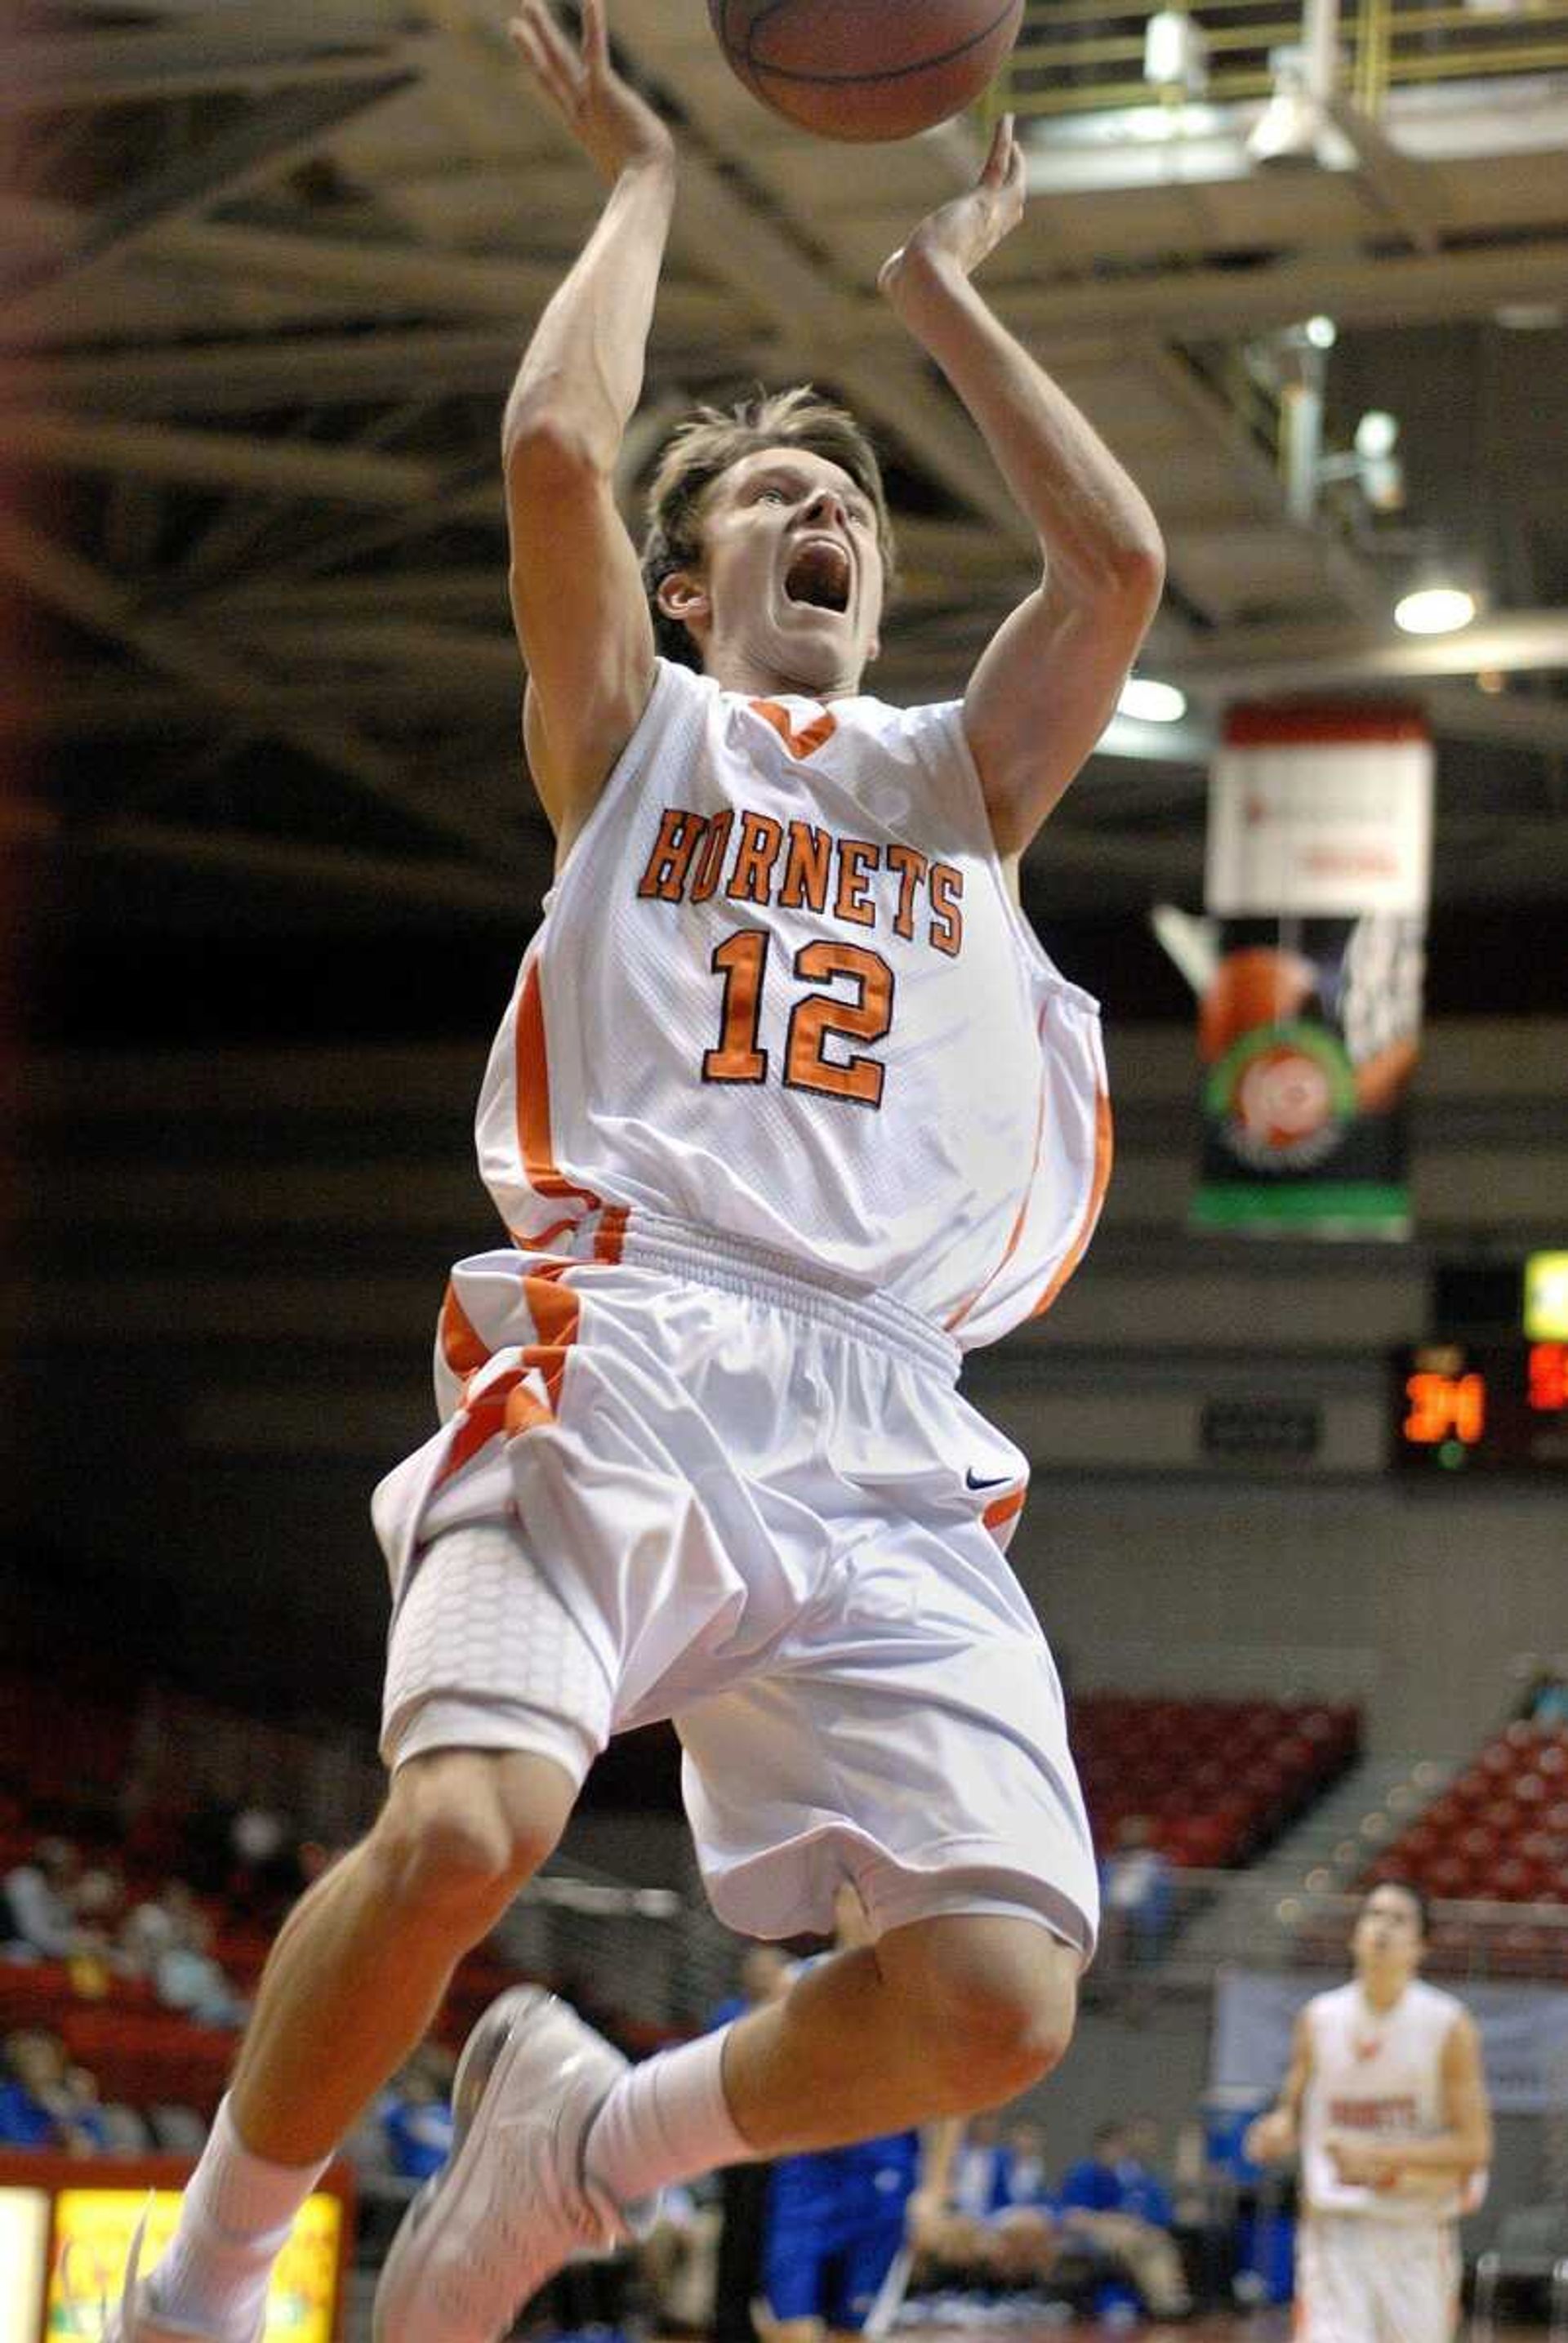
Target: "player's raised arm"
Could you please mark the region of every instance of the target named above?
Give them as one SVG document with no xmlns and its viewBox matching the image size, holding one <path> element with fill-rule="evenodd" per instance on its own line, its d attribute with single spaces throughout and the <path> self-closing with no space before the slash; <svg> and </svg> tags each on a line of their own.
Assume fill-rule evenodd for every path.
<svg viewBox="0 0 1568 2343">
<path fill-rule="evenodd" d="M 965 697 L 965 728 L 978 764 L 998 850 L 1006 856 L 1020 852 L 1074 777 L 1104 728 L 1155 608 L 1163 581 L 1163 551 L 1158 527 L 1145 498 L 1066 396 L 995 317 L 970 282 L 972 272 L 1022 216 L 1024 161 L 1009 116 L 999 125 L 977 186 L 931 214 L 882 268 L 879 286 L 903 323 L 940 366 L 980 431 L 1011 493 L 1040 536 L 1043 581 L 1006 620 L 980 659 Z"/>
<path fill-rule="evenodd" d="M 538 92 L 579 143 L 611 191 L 588 246 L 545 310 L 528 348 L 504 413 L 503 452 L 511 548 L 510 589 L 514 617 L 529 678 L 525 722 L 530 766 L 563 857 L 646 706 L 655 671 L 654 639 L 635 551 L 617 508 L 611 483 L 623 434 L 641 393 L 647 339 L 674 199 L 675 148 L 665 125 L 612 67 L 602 0 L 583 0 L 581 49 L 566 40 L 546 0 L 524 0 L 508 33 Z"/>
</svg>

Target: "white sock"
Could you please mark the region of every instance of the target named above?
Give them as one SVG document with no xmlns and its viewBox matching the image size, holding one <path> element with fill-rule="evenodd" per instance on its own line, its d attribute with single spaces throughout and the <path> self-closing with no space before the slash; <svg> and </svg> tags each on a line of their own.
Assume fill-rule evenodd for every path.
<svg viewBox="0 0 1568 2343">
<path fill-rule="evenodd" d="M 207 2144 L 184 2196 L 178 2227 L 149 2281 L 150 2305 L 158 2317 L 213 2331 L 221 2343 L 255 2343 L 275 2260 L 287 2237 L 295 2217 L 329 2158 L 307 2167 L 284 2167 L 251 2155 L 235 2127 L 226 2097 L 220 2106 Z"/>
<path fill-rule="evenodd" d="M 721 2086 L 721 2060 L 728 2027 L 659 2053 L 632 2068 L 614 2086 L 594 2120 L 584 2152 L 587 2174 L 621 2207 L 630 2206 L 664 2184 L 690 2178 L 719 2167 L 753 2159 L 756 2153 L 737 2130 Z"/>
</svg>

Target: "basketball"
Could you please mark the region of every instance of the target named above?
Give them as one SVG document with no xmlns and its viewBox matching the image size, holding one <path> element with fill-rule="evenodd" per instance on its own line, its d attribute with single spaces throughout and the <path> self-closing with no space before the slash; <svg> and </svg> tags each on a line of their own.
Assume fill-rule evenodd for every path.
<svg viewBox="0 0 1568 2343">
<path fill-rule="evenodd" d="M 1206 1063 L 1215 1062 L 1241 1034 L 1261 1026 L 1287 1021 L 1298 1014 L 1313 990 L 1315 976 L 1312 964 L 1295 954 L 1261 946 L 1247 946 L 1229 953 L 1221 962 L 1201 1001 L 1200 1014 L 1200 1053 Z"/>
<path fill-rule="evenodd" d="M 844 141 L 884 141 L 908 137 L 950 117 L 974 101 L 999 71 L 1017 37 L 1024 0 L 709 0 L 710 19 L 729 64 L 752 94 L 788 119 L 820 136 Z"/>
</svg>

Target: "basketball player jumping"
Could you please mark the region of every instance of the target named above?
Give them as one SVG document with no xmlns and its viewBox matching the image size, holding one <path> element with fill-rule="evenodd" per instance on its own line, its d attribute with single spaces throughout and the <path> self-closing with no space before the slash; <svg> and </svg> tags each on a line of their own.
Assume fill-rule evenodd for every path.
<svg viewBox="0 0 1568 2343">
<path fill-rule="evenodd" d="M 976 186 L 925 219 L 881 272 L 885 298 L 966 405 L 1040 543 L 1042 577 L 983 651 L 961 702 L 900 710 L 861 694 L 879 637 L 891 547 L 877 462 L 851 418 L 802 390 L 694 421 L 664 455 L 640 568 L 611 494 L 618 451 L 636 403 L 677 178 L 669 132 L 612 68 L 600 0 L 585 0 L 580 48 L 529 0 L 511 33 L 529 75 L 609 186 L 595 232 L 539 321 L 505 413 L 504 456 L 529 769 L 558 836 L 557 878 L 487 1070 L 477 1126 L 482 1170 L 512 1242 L 457 1268 L 439 1329 L 443 1429 L 381 1485 L 374 1508 L 396 1589 L 382 1746 L 393 1775 L 381 1819 L 292 1914 L 273 1953 L 230 2089 L 165 2258 L 110 2317 L 113 2343 L 256 2343 L 270 2259 L 333 2144 L 431 2022 L 452 1969 L 556 1845 L 591 1759 L 616 1729 L 673 1716 L 684 1743 L 686 1803 L 715 1908 L 748 1935 L 826 1931 L 837 1883 L 858 1885 L 878 1939 L 810 1970 L 781 2001 L 631 2069 L 558 2001 L 513 1994 L 481 2023 L 464 2059 L 455 2157 L 395 2240 L 377 2298 L 378 2343 L 489 2343 L 565 2258 L 634 2233 L 660 2183 L 747 2157 L 827 2147 L 1003 2103 L 1060 2059 L 1096 1922 L 1095 1866 L 1050 1652 L 1000 1549 L 1023 1501 L 1027 1461 L 957 1394 L 959 1358 L 1050 1303 L 1090 1239 L 1110 1161 L 1096 1004 L 1056 972 L 1018 910 L 1016 862 L 1103 730 L 1160 594 L 1162 552 L 1150 508 L 1090 427 L 973 291 L 970 276 L 1022 213 L 1024 161 L 1004 122 Z"/>
<path fill-rule="evenodd" d="M 1427 1929 L 1425 1899 L 1412 1886 L 1387 1882 L 1372 1889 L 1362 1906 L 1352 1939 L 1355 1975 L 1351 1984 L 1312 1997 L 1297 2020 L 1292 2062 L 1278 2106 L 1249 2128 L 1246 2151 L 1261 2163 L 1301 2155 L 1302 2210 L 1297 2246 L 1297 2331 L 1303 2343 L 1450 2343 L 1458 2308 L 1460 2262 L 1455 2223 L 1480 2199 L 1492 2149 L 1491 2121 L 1476 2026 L 1459 2000 L 1418 1978 Z"/>
</svg>

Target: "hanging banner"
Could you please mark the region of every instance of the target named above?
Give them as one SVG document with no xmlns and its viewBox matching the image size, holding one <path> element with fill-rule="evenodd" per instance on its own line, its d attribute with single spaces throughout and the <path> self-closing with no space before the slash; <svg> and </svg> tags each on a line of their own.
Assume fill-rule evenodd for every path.
<svg viewBox="0 0 1568 2343">
<path fill-rule="evenodd" d="M 1432 752 L 1423 716 L 1402 707 L 1303 707 L 1233 709 L 1211 776 L 1205 882 L 1211 950 L 1200 992 L 1200 1052 L 1205 1067 L 1202 1166 L 1193 1220 L 1209 1228 L 1297 1233 L 1402 1235 L 1409 1231 L 1405 1104 L 1419 1048 L 1432 819 Z"/>
<path fill-rule="evenodd" d="M 1466 1982 L 1462 1996 L 1480 2028 L 1483 2064 L 1495 2113 L 1538 2115 L 1562 2108 L 1563 2074 L 1568 2071 L 1568 1991 L 1536 1985 Z M 1217 1981 L 1211 2046 L 1211 2092 L 1253 2098 L 1259 2106 L 1271 2102 L 1289 2066 L 1295 2017 L 1307 2000 L 1330 1980 L 1241 1969 L 1222 1969 Z"/>
</svg>

